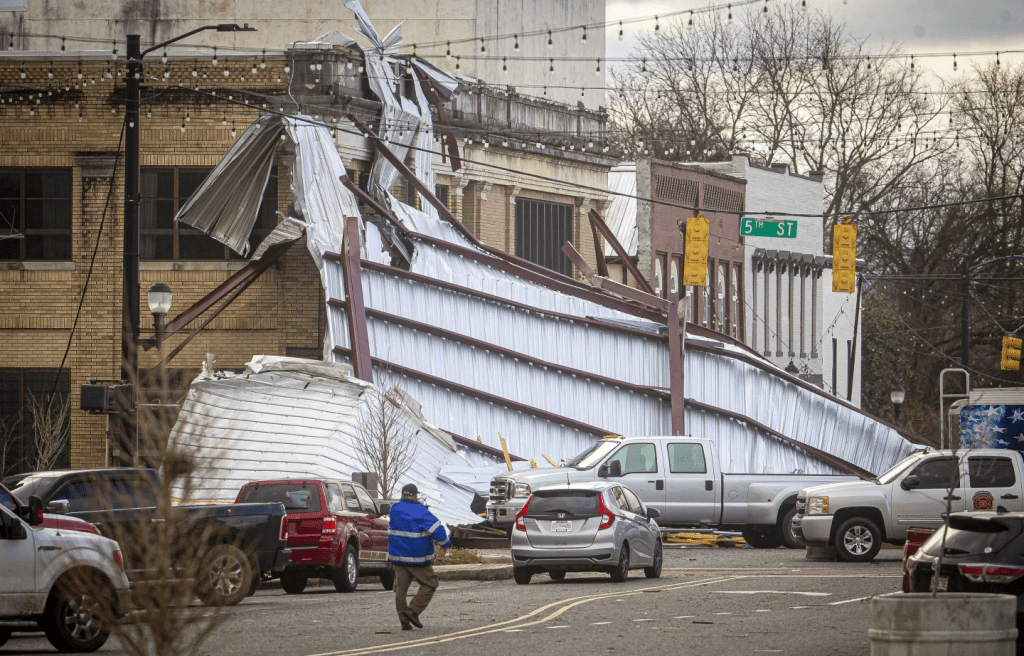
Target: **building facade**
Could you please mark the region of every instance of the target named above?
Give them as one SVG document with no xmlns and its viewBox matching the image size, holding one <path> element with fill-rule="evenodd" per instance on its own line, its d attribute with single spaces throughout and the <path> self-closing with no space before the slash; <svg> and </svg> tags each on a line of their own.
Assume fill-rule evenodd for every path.
<svg viewBox="0 0 1024 656">
<path fill-rule="evenodd" d="M 109 51 L 0 51 L 0 129 L 4 135 L 0 161 L 0 337 L 1 474 L 36 468 L 31 398 L 55 396 L 70 401 L 69 443 L 55 464 L 84 467 L 130 461 L 128 446 L 111 440 L 107 415 L 79 411 L 81 384 L 120 378 L 124 171 L 122 128 L 125 122 L 123 44 L 116 60 Z M 192 50 L 152 54 L 146 59 L 141 108 L 140 291 L 144 339 L 152 336 L 145 293 L 154 282 L 168 284 L 175 294 L 170 318 L 204 298 L 247 264 L 246 258 L 174 219 L 176 212 L 260 112 L 304 113 L 332 128 L 348 174 L 356 180 L 369 169 L 372 151 L 347 116 L 356 108 L 371 115 L 381 109 L 368 90 L 358 51 L 347 47 L 316 55 L 298 48 L 218 52 Z M 560 249 L 565 236 L 580 244 L 586 213 L 607 199 L 582 187 L 604 189 L 611 162 L 600 155 L 601 141 L 586 149 L 604 129 L 604 113 L 523 96 L 506 88 L 468 81 L 449 109 L 463 159 L 459 171 L 437 153 L 438 196 L 484 242 L 564 272 Z M 210 353 L 219 369 L 240 370 L 254 353 L 319 357 L 323 351 L 324 301 L 316 265 L 300 241 L 207 325 L 201 316 L 165 340 L 162 351 L 144 350 L 138 356 L 143 377 L 191 332 L 203 327 L 167 367 L 168 386 L 143 386 L 142 401 L 158 406 L 177 402 Z M 291 212 L 292 153 L 283 145 L 276 157 L 249 249 Z M 318 75 L 297 94 L 294 77 L 320 64 L 338 73 Z M 570 144 L 564 131 L 544 128 L 570 122 L 580 133 Z M 399 197 L 419 206 L 424 201 L 400 182 Z M 592 241 L 581 248 L 587 261 L 595 261 Z M 514 137 L 532 122 L 530 142 Z"/>
</svg>

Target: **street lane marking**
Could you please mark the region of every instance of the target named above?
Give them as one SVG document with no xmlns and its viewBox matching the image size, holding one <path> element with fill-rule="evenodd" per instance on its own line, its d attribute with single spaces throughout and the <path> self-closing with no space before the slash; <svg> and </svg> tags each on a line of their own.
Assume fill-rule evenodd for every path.
<svg viewBox="0 0 1024 656">
<path fill-rule="evenodd" d="M 790 609 L 803 609 L 810 608 L 807 606 L 798 606 L 794 607 L 790 607 Z"/>
<path fill-rule="evenodd" d="M 526 630 L 522 629 L 507 629 L 503 632 L 523 632 Z"/>
<path fill-rule="evenodd" d="M 718 612 L 714 614 L 717 615 L 732 615 L 732 613 L 730 612 Z"/>
<path fill-rule="evenodd" d="M 743 590 L 739 591 L 722 591 L 716 590 L 715 593 L 722 594 L 742 594 L 746 595 L 765 594 L 775 594 L 794 595 L 820 597 L 823 596 L 831 596 L 833 593 L 817 592 L 791 591 L 763 590 L 747 591 Z"/>
<path fill-rule="evenodd" d="M 606 593 L 599 593 L 555 601 L 538 608 L 522 616 L 501 622 L 433 637 L 414 639 L 388 645 L 371 646 L 346 650 L 321 653 L 311 656 L 352 656 L 420 648 L 441 643 L 487 635 L 500 632 L 507 632 L 507 626 L 511 624 L 524 628 L 546 623 L 581 605 L 595 601 L 618 599 L 642 594 L 645 590 L 658 589 L 665 591 L 671 591 L 739 580 L 744 577 L 718 577 L 657 586 L 652 586 L 625 593 L 618 591 Z M 547 611 L 551 612 L 547 615 L 525 622 Z"/>
<path fill-rule="evenodd" d="M 552 629 L 557 629 L 570 628 L 570 626 L 568 625 L 558 625 L 554 626 L 549 626 L 545 628 Z"/>
<path fill-rule="evenodd" d="M 696 616 L 677 616 L 672 619 L 691 619 L 695 617 Z"/>
<path fill-rule="evenodd" d="M 593 625 L 606 625 L 611 624 L 613 623 L 609 621 L 606 621 L 602 622 L 595 622 L 591 624 Z"/>
<path fill-rule="evenodd" d="M 655 621 L 655 619 L 635 619 L 632 621 L 637 622 L 646 622 Z"/>
<path fill-rule="evenodd" d="M 835 602 L 830 603 L 827 605 L 840 605 L 848 603 L 866 600 L 871 598 L 871 596 L 862 597 Z"/>
<path fill-rule="evenodd" d="M 770 610 L 766 609 L 758 609 L 754 611 L 760 613 L 764 613 L 771 612 Z"/>
</svg>

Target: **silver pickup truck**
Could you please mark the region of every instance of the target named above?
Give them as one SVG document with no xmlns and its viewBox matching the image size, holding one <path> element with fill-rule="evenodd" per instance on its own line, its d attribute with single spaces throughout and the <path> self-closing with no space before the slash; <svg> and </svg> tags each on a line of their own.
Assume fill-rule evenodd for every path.
<svg viewBox="0 0 1024 656">
<path fill-rule="evenodd" d="M 912 454 L 881 475 L 867 481 L 811 487 L 800 491 L 798 497 L 798 513 L 792 525 L 795 535 L 809 546 L 835 546 L 840 559 L 856 562 L 870 561 L 876 556 L 883 542 L 901 544 L 906 540 L 908 528 L 937 528 L 942 526 L 945 512 L 996 510 L 1001 507 L 1009 511 L 1024 511 L 1024 462 L 1019 452 L 1007 449 L 971 449 L 956 454 L 950 451 L 928 451 Z"/>
<path fill-rule="evenodd" d="M 747 543 L 756 548 L 774 548 L 783 544 L 792 548 L 802 548 L 802 544 L 789 528 L 796 511 L 797 492 L 802 488 L 825 483 L 859 480 L 854 476 L 824 475 L 722 474 L 715 445 L 711 440 L 689 437 L 609 437 L 597 443 L 561 467 L 513 472 L 492 479 L 486 512 L 489 525 L 509 529 L 532 491 L 548 484 L 613 479 L 632 489 L 648 507 L 660 511 L 658 522 L 661 527 L 716 528 L 741 531 Z"/>
</svg>

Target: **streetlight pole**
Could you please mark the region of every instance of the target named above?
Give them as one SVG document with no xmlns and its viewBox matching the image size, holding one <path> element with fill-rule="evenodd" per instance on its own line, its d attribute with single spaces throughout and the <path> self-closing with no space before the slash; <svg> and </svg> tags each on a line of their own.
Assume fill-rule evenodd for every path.
<svg viewBox="0 0 1024 656">
<path fill-rule="evenodd" d="M 129 386 L 129 408 L 122 409 L 122 447 L 132 443 L 138 444 L 137 422 L 132 421 L 137 407 L 139 373 L 138 368 L 138 354 L 140 327 L 139 234 L 140 188 L 140 119 L 142 60 L 149 53 L 203 31 L 214 30 L 221 32 L 255 32 L 247 23 L 241 27 L 234 23 L 202 26 L 141 51 L 140 34 L 127 35 L 127 50 L 125 112 L 125 152 L 123 236 L 123 263 L 121 353 L 121 377 Z M 132 461 L 138 465 L 137 445 Z"/>
</svg>

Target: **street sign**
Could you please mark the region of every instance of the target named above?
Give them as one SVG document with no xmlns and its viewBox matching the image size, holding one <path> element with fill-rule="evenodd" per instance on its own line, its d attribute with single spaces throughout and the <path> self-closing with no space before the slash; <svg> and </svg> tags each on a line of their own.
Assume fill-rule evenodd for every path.
<svg viewBox="0 0 1024 656">
<path fill-rule="evenodd" d="M 780 221 L 772 220 L 765 220 L 748 217 L 741 218 L 741 236 L 763 237 L 796 238 L 797 234 L 797 221 L 793 220 L 784 220 Z"/>
</svg>

